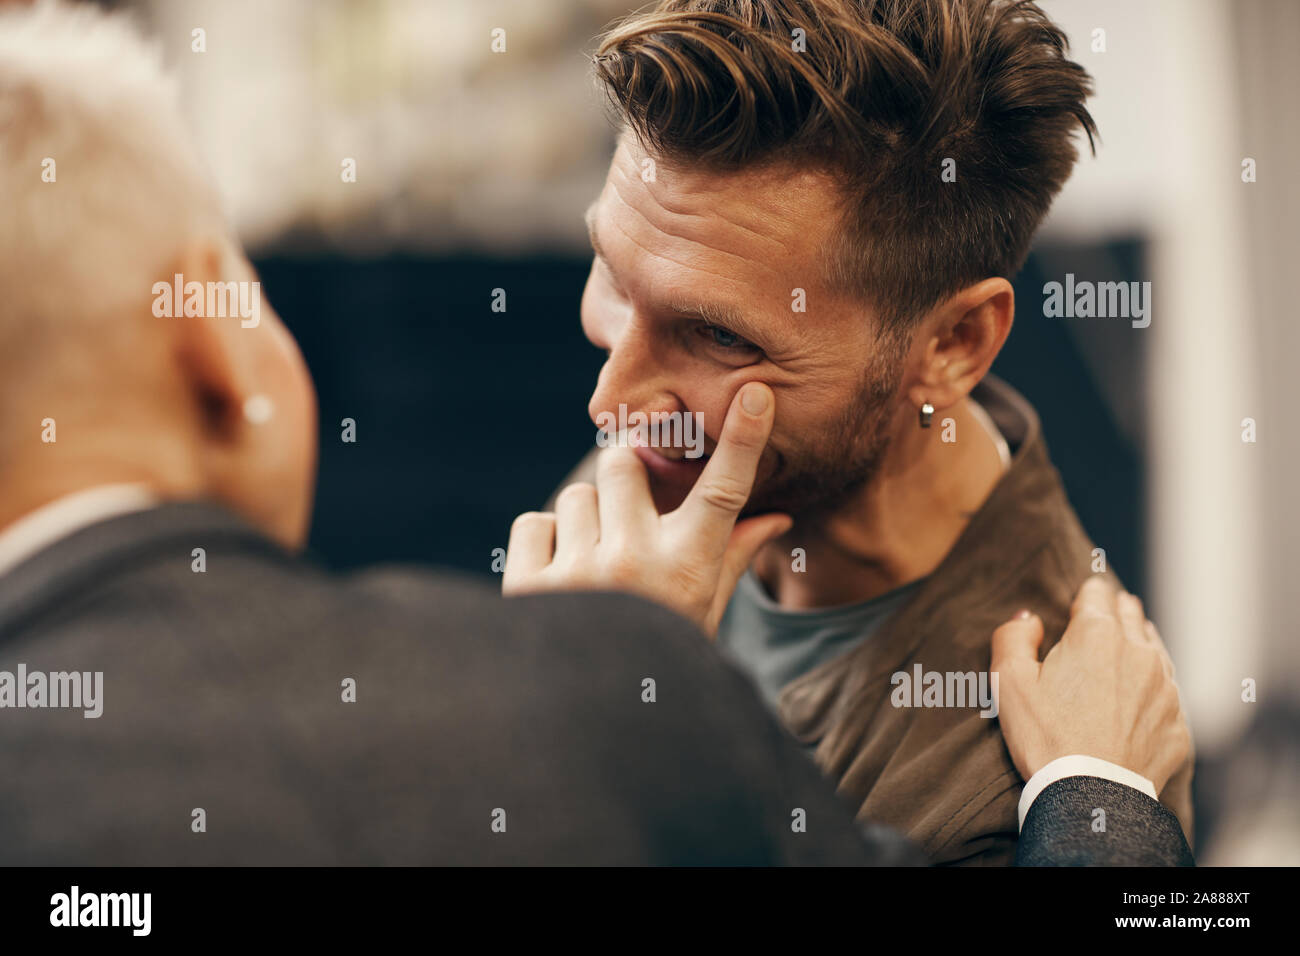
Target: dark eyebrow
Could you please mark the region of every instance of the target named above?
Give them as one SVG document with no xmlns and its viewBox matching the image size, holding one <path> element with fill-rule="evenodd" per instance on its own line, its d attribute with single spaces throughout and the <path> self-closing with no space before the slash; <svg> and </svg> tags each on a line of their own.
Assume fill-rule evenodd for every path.
<svg viewBox="0 0 1300 956">
<path fill-rule="evenodd" d="M 691 303 L 670 301 L 665 306 L 668 311 L 685 318 L 695 319 L 715 325 L 724 326 L 735 332 L 748 325 L 738 310 L 726 305 L 707 303 Z"/>
<path fill-rule="evenodd" d="M 667 311 L 681 318 L 703 322 L 713 326 L 718 326 L 741 337 L 756 347 L 765 349 L 773 344 L 769 339 L 770 331 L 759 328 L 749 321 L 741 310 L 728 304 L 717 303 L 681 302 L 670 302 L 665 305 Z"/>
</svg>

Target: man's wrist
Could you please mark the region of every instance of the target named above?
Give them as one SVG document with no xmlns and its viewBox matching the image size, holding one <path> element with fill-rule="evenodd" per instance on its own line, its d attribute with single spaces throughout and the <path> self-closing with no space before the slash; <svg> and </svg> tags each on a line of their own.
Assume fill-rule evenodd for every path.
<svg viewBox="0 0 1300 956">
<path fill-rule="evenodd" d="M 1034 773 L 1026 783 L 1021 796 L 1018 808 L 1019 827 L 1023 828 L 1026 816 L 1035 799 L 1049 786 L 1058 780 L 1073 776 L 1089 776 L 1107 779 L 1131 787 L 1149 795 L 1153 799 L 1158 799 L 1153 783 L 1148 779 L 1135 772 L 1114 763 L 1086 755 L 1076 754 L 1054 759 Z"/>
</svg>

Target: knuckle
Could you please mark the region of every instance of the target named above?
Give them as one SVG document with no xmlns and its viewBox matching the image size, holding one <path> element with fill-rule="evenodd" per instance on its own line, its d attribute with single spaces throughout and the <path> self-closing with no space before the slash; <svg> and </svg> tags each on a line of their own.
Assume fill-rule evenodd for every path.
<svg viewBox="0 0 1300 956">
<path fill-rule="evenodd" d="M 1069 625 L 1069 629 L 1073 631 L 1083 640 L 1090 643 L 1100 643 L 1116 639 L 1119 635 L 1118 625 L 1113 617 L 1090 609 L 1084 609 L 1078 613 Z"/>
<path fill-rule="evenodd" d="M 584 482 L 578 482 L 569 485 L 560 491 L 556 498 L 557 508 L 560 503 L 571 504 L 580 503 L 595 496 L 596 490 L 594 485 Z"/>
<path fill-rule="evenodd" d="M 630 535 L 626 528 L 617 521 L 613 521 L 602 524 L 597 545 L 602 564 L 610 565 L 613 561 L 625 559 L 634 549 L 633 544 L 635 539 Z"/>
<path fill-rule="evenodd" d="M 1135 652 L 1139 653 L 1144 667 L 1150 671 L 1156 679 L 1160 681 L 1162 686 L 1171 691 L 1174 690 L 1174 686 L 1165 666 L 1164 656 L 1156 647 L 1145 644 L 1139 645 L 1134 643 L 1133 648 Z"/>
<path fill-rule="evenodd" d="M 554 514 L 547 512 L 525 512 L 516 517 L 511 527 L 511 534 L 532 530 L 539 530 L 554 523 Z"/>
<path fill-rule="evenodd" d="M 1176 702 L 1171 709 L 1171 698 L 1176 697 L 1172 693 L 1172 689 L 1168 686 L 1163 674 L 1156 675 L 1147 670 L 1145 682 L 1141 685 L 1144 692 L 1144 697 L 1153 711 L 1167 715 L 1172 710 L 1177 710 Z"/>
<path fill-rule="evenodd" d="M 1163 670 L 1161 670 L 1161 695 L 1166 707 L 1176 713 L 1181 713 L 1181 698 L 1177 686 Z"/>
<path fill-rule="evenodd" d="M 1179 764 L 1190 754 L 1192 747 L 1192 738 L 1184 720 L 1180 716 L 1175 725 L 1171 727 L 1164 739 L 1168 747 L 1173 751 L 1176 760 Z"/>
<path fill-rule="evenodd" d="M 567 589 L 575 590 L 599 586 L 599 576 L 592 574 L 590 568 L 581 561 L 568 558 L 562 558 L 548 567 L 550 579 L 561 584 Z"/>
<path fill-rule="evenodd" d="M 713 578 L 707 570 L 694 563 L 681 563 L 674 568 L 671 581 L 674 586 L 688 593 L 693 593 L 707 588 Z"/>
<path fill-rule="evenodd" d="M 1096 612 L 1113 607 L 1115 587 L 1104 575 L 1094 574 L 1086 579 L 1080 586 L 1072 605 L 1072 612 L 1077 614 L 1086 610 Z"/>
<path fill-rule="evenodd" d="M 739 449 L 747 451 L 759 451 L 766 445 L 766 439 L 763 430 L 757 422 L 738 423 L 738 425 L 727 438 L 730 444 Z"/>
<path fill-rule="evenodd" d="M 1012 639 L 1017 632 L 1016 623 L 1008 621 L 998 626 L 993 633 L 992 638 L 994 653 L 997 653 L 999 646 L 1006 644 Z"/>
<path fill-rule="evenodd" d="M 643 568 L 634 555 L 623 549 L 619 549 L 610 554 L 603 563 L 606 575 L 614 581 L 625 583 L 637 582 L 641 579 Z"/>
<path fill-rule="evenodd" d="M 727 512 L 740 512 L 748 501 L 750 489 L 747 483 L 722 475 L 700 488 L 701 498 L 708 505 Z"/>
<path fill-rule="evenodd" d="M 1088 577 L 1081 585 L 1076 595 L 1076 600 L 1083 601 L 1095 600 L 1105 598 L 1113 590 L 1112 586 L 1103 576 L 1094 574 Z"/>
</svg>

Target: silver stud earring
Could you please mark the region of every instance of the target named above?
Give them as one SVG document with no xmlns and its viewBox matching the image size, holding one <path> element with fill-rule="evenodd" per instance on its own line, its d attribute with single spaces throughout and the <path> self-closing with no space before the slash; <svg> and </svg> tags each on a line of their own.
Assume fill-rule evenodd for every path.
<svg viewBox="0 0 1300 956">
<path fill-rule="evenodd" d="M 257 394 L 248 398 L 243 405 L 243 413 L 247 421 L 254 425 L 264 424 L 271 419 L 274 409 L 270 398 L 261 394 Z"/>
<path fill-rule="evenodd" d="M 925 428 L 931 427 L 932 416 L 935 409 L 927 400 L 920 408 L 919 417 L 920 427 Z"/>
</svg>

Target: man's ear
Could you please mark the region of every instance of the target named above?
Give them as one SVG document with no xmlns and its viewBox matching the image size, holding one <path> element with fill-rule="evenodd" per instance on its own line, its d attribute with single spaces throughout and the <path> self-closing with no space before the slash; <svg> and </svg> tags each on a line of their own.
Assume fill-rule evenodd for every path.
<svg viewBox="0 0 1300 956">
<path fill-rule="evenodd" d="M 206 436 L 219 442 L 228 441 L 241 424 L 244 400 L 247 394 L 248 374 L 246 359 L 238 339 L 239 322 L 223 318 L 184 315 L 183 297 L 174 305 L 173 338 L 174 353 L 185 382 L 189 386 L 201 415 Z M 221 274 L 225 259 L 223 247 L 215 242 L 206 241 L 188 245 L 177 258 L 169 275 L 181 275 L 183 286 L 196 281 L 204 291 L 209 283 L 229 279 Z"/>
<path fill-rule="evenodd" d="M 1014 295 L 1010 282 L 999 277 L 987 279 L 960 291 L 938 309 L 931 320 L 932 331 L 925 339 L 916 380 L 908 391 L 909 398 L 918 408 L 927 401 L 937 410 L 947 408 L 964 398 L 986 374 L 1003 345 L 1012 326 L 1014 314 Z"/>
<path fill-rule="evenodd" d="M 201 420 L 196 423 L 204 496 L 228 506 L 286 547 L 297 548 L 304 542 L 309 523 L 316 454 L 315 398 L 308 373 L 292 337 L 269 306 L 263 307 L 255 271 L 234 245 L 216 241 L 189 246 L 179 255 L 172 272 L 206 293 L 211 281 L 238 288 L 238 308 L 232 311 L 228 296 L 215 315 L 184 316 L 184 308 L 175 309 L 170 328 L 175 368 Z M 245 317 L 243 284 L 247 283 L 254 313 Z"/>
</svg>

